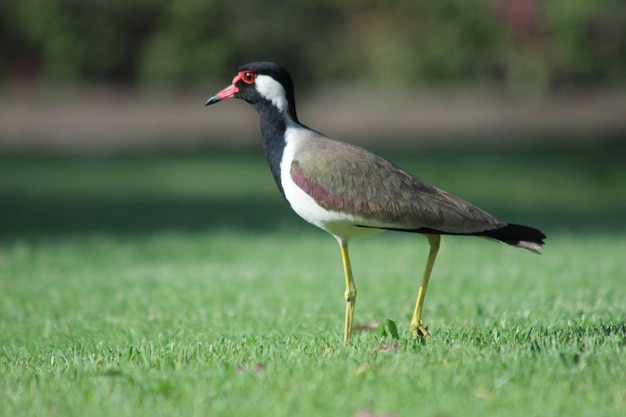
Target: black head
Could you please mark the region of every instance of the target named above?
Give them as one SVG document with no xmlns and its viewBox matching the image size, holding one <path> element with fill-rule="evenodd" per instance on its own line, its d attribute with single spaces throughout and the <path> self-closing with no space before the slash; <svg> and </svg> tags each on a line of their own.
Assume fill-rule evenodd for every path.
<svg viewBox="0 0 626 417">
<path fill-rule="evenodd" d="M 205 105 L 210 105 L 229 98 L 240 98 L 258 108 L 272 106 L 276 108 L 282 113 L 288 114 L 293 120 L 297 121 L 295 106 L 294 88 L 292 79 L 287 71 L 280 65 L 270 62 L 252 62 L 239 67 L 237 75 L 233 79 L 232 84 L 221 91 L 207 101 Z"/>
</svg>

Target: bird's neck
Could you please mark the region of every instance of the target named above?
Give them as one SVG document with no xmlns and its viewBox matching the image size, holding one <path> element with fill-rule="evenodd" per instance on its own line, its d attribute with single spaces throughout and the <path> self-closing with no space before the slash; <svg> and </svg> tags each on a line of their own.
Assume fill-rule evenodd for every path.
<svg viewBox="0 0 626 417">
<path fill-rule="evenodd" d="M 290 126 L 299 125 L 295 112 L 281 112 L 277 107 L 264 103 L 259 105 L 255 106 L 260 118 L 262 138 L 262 146 L 269 164 L 274 179 L 282 195 L 285 196 L 281 180 L 281 162 L 286 144 L 285 139 L 285 133 Z"/>
</svg>

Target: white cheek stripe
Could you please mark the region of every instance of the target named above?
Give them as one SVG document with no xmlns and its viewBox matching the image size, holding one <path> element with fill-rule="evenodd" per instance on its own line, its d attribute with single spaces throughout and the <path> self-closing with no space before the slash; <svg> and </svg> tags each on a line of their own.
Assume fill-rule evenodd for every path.
<svg viewBox="0 0 626 417">
<path fill-rule="evenodd" d="M 256 88 L 260 95 L 265 98 L 273 104 L 282 112 L 286 111 L 288 105 L 286 97 L 286 93 L 282 85 L 271 77 L 266 75 L 258 75 L 255 82 Z"/>
</svg>

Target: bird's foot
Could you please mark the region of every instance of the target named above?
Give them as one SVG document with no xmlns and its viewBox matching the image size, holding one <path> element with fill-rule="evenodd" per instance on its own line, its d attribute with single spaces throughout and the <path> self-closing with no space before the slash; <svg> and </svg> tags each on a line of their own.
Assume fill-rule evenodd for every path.
<svg viewBox="0 0 626 417">
<path fill-rule="evenodd" d="M 426 327 L 423 326 L 421 322 L 416 326 L 411 326 L 411 330 L 414 338 L 418 338 L 419 337 L 425 339 L 430 339 L 431 337 Z"/>
</svg>

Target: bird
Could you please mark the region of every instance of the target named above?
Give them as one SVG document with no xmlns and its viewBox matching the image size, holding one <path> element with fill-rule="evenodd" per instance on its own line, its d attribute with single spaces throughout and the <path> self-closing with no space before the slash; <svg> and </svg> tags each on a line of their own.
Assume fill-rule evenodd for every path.
<svg viewBox="0 0 626 417">
<path fill-rule="evenodd" d="M 260 119 L 261 143 L 272 174 L 280 192 L 295 212 L 306 221 L 333 235 L 340 246 L 346 287 L 344 294 L 346 308 L 343 337 L 344 343 L 350 342 L 357 293 L 348 248 L 349 239 L 385 231 L 409 232 L 425 235 L 430 247 L 409 328 L 414 338 L 431 338 L 430 333 L 422 321 L 422 311 L 428 285 L 443 235 L 475 236 L 487 238 L 540 254 L 546 235 L 536 228 L 501 221 L 485 211 L 445 191 L 430 185 L 385 159 L 358 146 L 334 140 L 302 124 L 297 117 L 293 80 L 285 68 L 274 62 L 252 62 L 240 66 L 231 84 L 207 100 L 205 107 L 230 98 L 243 99 L 255 108 Z"/>
</svg>

